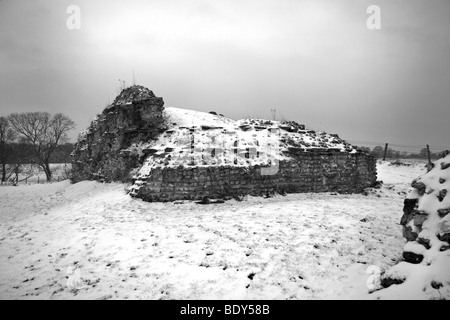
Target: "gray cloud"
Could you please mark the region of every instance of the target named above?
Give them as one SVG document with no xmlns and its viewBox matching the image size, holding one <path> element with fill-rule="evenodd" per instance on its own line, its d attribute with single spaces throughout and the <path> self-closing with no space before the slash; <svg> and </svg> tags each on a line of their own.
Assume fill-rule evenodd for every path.
<svg viewBox="0 0 450 320">
<path fill-rule="evenodd" d="M 449 145 L 450 130 L 447 124 L 450 114 L 449 102 L 450 42 L 447 33 L 450 28 L 450 2 L 442 0 L 428 2 L 424 0 L 374 1 L 277 1 L 273 0 L 215 1 L 196 0 L 186 1 L 60 1 L 42 0 L 34 1 L 2 0 L 0 4 L 0 114 L 20 111 L 39 110 L 64 112 L 77 122 L 79 131 L 83 130 L 94 115 L 102 110 L 106 103 L 115 99 L 121 78 L 131 84 L 133 69 L 138 83 L 148 87 L 165 99 L 167 105 L 206 111 L 215 110 L 234 118 L 250 116 L 271 118 L 270 109 L 277 108 L 279 117 L 295 120 L 313 128 L 337 133 L 350 140 L 386 141 L 415 144 Z M 66 25 L 66 7 L 72 4 L 79 5 L 82 11 L 82 30 L 67 30 Z M 380 5 L 382 12 L 382 30 L 366 29 L 367 7 L 371 4 Z"/>
</svg>

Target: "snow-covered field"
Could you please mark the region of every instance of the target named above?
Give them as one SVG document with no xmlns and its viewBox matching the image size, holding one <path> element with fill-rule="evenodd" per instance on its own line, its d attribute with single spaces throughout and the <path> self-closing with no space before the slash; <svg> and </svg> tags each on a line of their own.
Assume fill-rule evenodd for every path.
<svg viewBox="0 0 450 320">
<path fill-rule="evenodd" d="M 409 166 L 396 166 L 382 161 L 378 165 L 379 179 L 386 183 L 379 189 L 368 190 L 367 195 L 309 194 L 293 194 L 268 198 L 247 197 L 243 202 L 232 200 L 222 204 L 199 205 L 191 201 L 164 203 L 147 203 L 127 195 L 123 184 L 104 184 L 96 182 L 82 182 L 72 185 L 68 181 L 43 185 L 8 186 L 0 188 L 0 299 L 371 299 L 384 298 L 382 293 L 369 294 L 366 282 L 370 275 L 366 270 L 373 265 L 386 270 L 400 259 L 405 242 L 399 222 L 406 193 L 412 180 L 425 172 L 424 163 L 416 162 Z"/>
</svg>

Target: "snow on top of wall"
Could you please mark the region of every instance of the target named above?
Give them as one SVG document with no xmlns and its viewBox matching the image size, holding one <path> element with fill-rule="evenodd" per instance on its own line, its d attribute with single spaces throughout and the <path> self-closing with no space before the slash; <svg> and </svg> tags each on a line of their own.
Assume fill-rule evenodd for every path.
<svg viewBox="0 0 450 320">
<path fill-rule="evenodd" d="M 168 118 L 170 128 L 171 127 L 189 127 L 205 125 L 206 126 L 223 126 L 225 127 L 232 126 L 237 122 L 234 120 L 226 117 L 222 115 L 216 115 L 209 113 L 192 110 L 178 108 L 172 107 L 167 107 L 163 112 Z"/>
<path fill-rule="evenodd" d="M 245 119 L 236 121 L 221 115 L 170 107 L 163 110 L 169 122 L 169 129 L 160 135 L 156 141 L 131 146 L 128 151 L 142 155 L 148 155 L 142 167 L 135 178 L 146 178 L 154 168 L 176 168 L 180 166 L 194 167 L 203 166 L 267 166 L 276 161 L 291 159 L 286 153 L 290 148 L 307 150 L 314 149 L 334 149 L 341 152 L 357 153 L 357 149 L 337 136 L 323 132 L 316 132 L 294 122 L 285 122 L 257 119 Z"/>
<path fill-rule="evenodd" d="M 447 191 L 442 190 L 450 190 L 450 155 L 447 155 L 446 157 L 436 161 L 433 168 L 427 173 L 421 176 L 414 181 L 417 183 L 424 183 L 426 187 L 425 192 L 419 201 L 419 205 L 418 210 L 423 210 L 430 214 L 437 213 L 437 210 L 444 208 L 450 208 L 450 196 L 445 196 Z"/>
<path fill-rule="evenodd" d="M 123 89 L 119 95 L 117 96 L 111 106 L 122 105 L 132 104 L 133 102 L 145 100 L 150 99 L 155 97 L 154 93 L 150 90 L 149 89 L 139 85 L 134 85 L 127 88 Z"/>
</svg>

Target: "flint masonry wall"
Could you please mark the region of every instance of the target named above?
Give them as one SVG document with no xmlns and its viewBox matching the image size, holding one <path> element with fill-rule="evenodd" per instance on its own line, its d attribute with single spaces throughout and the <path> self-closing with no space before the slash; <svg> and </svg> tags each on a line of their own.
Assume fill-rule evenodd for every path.
<svg viewBox="0 0 450 320">
<path fill-rule="evenodd" d="M 126 104 L 114 104 L 104 110 L 80 137 L 74 147 L 72 165 L 72 181 L 77 182 L 83 180 L 121 181 L 126 182 L 131 180 L 130 171 L 136 168 L 141 160 L 135 155 L 122 152 L 134 143 L 145 141 L 149 141 L 159 135 L 164 129 L 165 124 L 162 113 L 164 103 L 162 98 L 154 96 L 152 92 L 147 89 L 145 99 Z M 127 98 L 127 89 L 122 92 L 120 98 Z M 137 93 L 130 90 L 129 95 Z"/>
<path fill-rule="evenodd" d="M 404 199 L 403 215 L 399 223 L 403 226 L 403 235 L 408 242 L 417 243 L 429 251 L 432 245 L 441 246 L 440 251 L 445 251 L 450 249 L 450 227 L 448 214 L 450 213 L 449 200 L 447 197 L 449 184 L 448 179 L 450 176 L 450 160 L 449 151 L 444 151 L 442 159 L 427 165 L 428 171 L 425 175 L 414 180 L 411 185 L 413 191 L 411 192 L 414 196 Z M 406 250 L 403 253 L 404 260 L 411 263 L 420 263 L 423 259 L 423 254 L 413 252 Z M 421 233 L 425 228 L 434 232 L 427 232 Z M 433 220 L 428 223 L 427 220 Z M 433 231 L 433 222 L 435 225 Z"/>
<path fill-rule="evenodd" d="M 144 180 L 137 181 L 138 187 L 131 191 L 131 195 L 147 201 L 169 201 L 186 199 L 195 200 L 203 197 L 218 198 L 235 197 L 245 195 L 259 196 L 274 193 L 319 192 L 359 193 L 376 182 L 376 161 L 373 156 L 360 152 L 354 154 L 330 150 L 319 149 L 310 151 L 300 150 L 289 151 L 293 161 L 280 161 L 278 171 L 272 175 L 261 175 L 261 167 L 228 167 L 162 168 L 154 169 L 149 177 Z"/>
<path fill-rule="evenodd" d="M 324 148 L 305 148 L 289 147 L 285 153 L 292 159 L 280 161 L 278 168 L 274 162 L 271 168 L 273 174 L 262 174 L 262 168 L 257 166 L 244 167 L 236 166 L 182 167 L 174 168 L 167 166 L 152 170 L 150 175 L 134 182 L 129 194 L 147 201 L 169 201 L 183 199 L 200 199 L 204 197 L 216 198 L 235 197 L 246 195 L 264 195 L 274 193 L 305 192 L 325 192 L 334 191 L 342 193 L 359 192 L 376 182 L 376 165 L 374 157 L 362 152 L 354 152 L 350 147 L 345 153 L 342 149 Z M 113 103 L 92 121 L 88 129 L 80 135 L 73 152 L 72 181 L 92 180 L 129 182 L 145 161 L 145 152 L 135 152 L 131 145 L 155 140 L 168 128 L 163 115 L 163 99 L 155 96 L 151 90 L 141 86 L 133 86 L 123 90 Z M 305 129 L 296 127 L 295 131 Z M 292 129 L 290 124 L 286 130 Z"/>
<path fill-rule="evenodd" d="M 411 190 L 404 202 L 403 215 L 399 223 L 403 226 L 403 235 L 407 241 L 403 251 L 403 260 L 386 271 L 381 279 L 381 286 L 385 288 L 395 285 L 400 285 L 414 281 L 418 282 L 416 286 L 408 286 L 409 290 L 421 290 L 427 299 L 433 299 L 431 294 L 438 294 L 440 299 L 448 299 L 450 292 L 450 275 L 449 271 L 450 257 L 450 198 L 448 190 L 450 190 L 450 151 L 444 151 L 441 159 L 427 165 L 427 172 L 414 180 L 411 185 Z"/>
</svg>

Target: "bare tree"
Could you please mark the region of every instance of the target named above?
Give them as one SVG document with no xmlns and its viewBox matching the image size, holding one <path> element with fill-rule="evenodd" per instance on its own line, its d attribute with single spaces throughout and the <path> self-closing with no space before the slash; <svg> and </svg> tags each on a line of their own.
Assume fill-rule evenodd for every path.
<svg viewBox="0 0 450 320">
<path fill-rule="evenodd" d="M 68 141 L 67 133 L 71 130 L 75 128 L 75 123 L 68 117 L 61 113 L 57 113 L 53 115 L 46 112 L 30 112 L 26 113 L 17 113 L 11 114 L 8 118 L 12 127 L 20 134 L 24 137 L 27 142 L 32 144 L 34 148 L 34 154 L 36 163 L 43 169 L 46 175 L 47 181 L 51 181 L 52 175 L 49 162 L 51 156 L 58 145 Z"/>
<path fill-rule="evenodd" d="M 11 144 L 13 143 L 16 138 L 16 133 L 11 126 L 7 118 L 5 117 L 0 117 L 0 159 L 2 172 L 1 181 L 2 183 L 6 181 L 6 177 L 7 175 L 6 171 L 6 167 L 8 159 L 11 154 L 12 148 Z"/>
<path fill-rule="evenodd" d="M 12 154 L 11 159 L 8 158 L 8 168 L 6 177 L 6 181 L 9 180 L 17 184 L 19 181 L 19 174 L 23 174 L 26 173 L 30 178 L 33 174 L 32 169 L 35 164 L 35 157 L 29 148 L 29 144 L 24 137 L 21 137 L 14 142 L 9 150 Z M 26 170 L 27 165 L 31 165 L 30 170 Z M 26 176 L 22 181 L 27 179 Z"/>
</svg>

